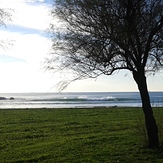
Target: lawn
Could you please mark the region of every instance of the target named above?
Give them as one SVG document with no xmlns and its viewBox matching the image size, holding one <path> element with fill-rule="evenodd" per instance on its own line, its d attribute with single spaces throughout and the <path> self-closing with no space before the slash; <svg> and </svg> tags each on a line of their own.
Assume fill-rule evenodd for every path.
<svg viewBox="0 0 163 163">
<path fill-rule="evenodd" d="M 163 163 L 163 153 L 160 151 L 147 149 L 145 145 L 144 122 L 143 114 L 141 108 L 90 108 L 88 109 L 24 109 L 0 110 L 0 163 L 37 163 L 35 162 L 44 163 L 118 163 L 159 163 Z M 154 108 L 155 117 L 156 117 L 160 131 L 162 131 L 163 113 L 163 108 Z M 162 138 L 163 133 L 160 132 L 160 137 Z"/>
</svg>

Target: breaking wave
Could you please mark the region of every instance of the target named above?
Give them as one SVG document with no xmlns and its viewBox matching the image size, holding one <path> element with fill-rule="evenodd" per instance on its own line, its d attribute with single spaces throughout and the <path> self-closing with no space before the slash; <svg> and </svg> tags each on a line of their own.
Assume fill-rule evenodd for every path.
<svg viewBox="0 0 163 163">
<path fill-rule="evenodd" d="M 69 101 L 130 101 L 135 100 L 137 99 L 127 98 L 123 98 L 109 97 L 111 96 L 105 97 L 85 97 L 81 96 L 80 98 L 80 96 L 78 97 L 71 98 L 66 97 L 60 98 L 54 98 L 40 99 L 34 99 L 30 101 L 66 101 L 64 102 Z"/>
</svg>

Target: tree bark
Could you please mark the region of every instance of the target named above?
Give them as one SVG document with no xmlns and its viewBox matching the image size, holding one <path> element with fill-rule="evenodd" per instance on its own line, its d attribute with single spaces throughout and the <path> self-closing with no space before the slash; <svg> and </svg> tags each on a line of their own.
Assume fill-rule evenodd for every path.
<svg viewBox="0 0 163 163">
<path fill-rule="evenodd" d="M 141 98 L 142 102 L 142 106 L 145 118 L 146 132 L 147 130 L 148 140 L 148 146 L 151 148 L 158 148 L 159 146 L 158 129 L 153 113 L 152 108 L 150 103 L 150 99 L 148 91 L 146 78 L 144 72 L 145 71 L 141 72 L 134 71 L 133 74 L 133 76 L 136 82 L 137 83 Z"/>
</svg>

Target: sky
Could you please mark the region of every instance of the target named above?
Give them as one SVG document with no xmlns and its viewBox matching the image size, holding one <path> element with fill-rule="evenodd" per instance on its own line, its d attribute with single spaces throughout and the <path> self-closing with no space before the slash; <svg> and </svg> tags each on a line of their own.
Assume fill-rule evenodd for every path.
<svg viewBox="0 0 163 163">
<path fill-rule="evenodd" d="M 12 22 L 6 22 L 6 27 L 1 25 L 0 30 L 0 42 L 4 42 L 6 43 L 4 47 L 0 47 L 0 93 L 23 92 L 55 92 L 59 91 L 57 82 L 64 80 L 64 76 L 62 74 L 45 71 L 43 67 L 45 59 L 49 54 L 52 43 L 46 31 L 49 26 L 51 19 L 49 12 L 51 7 L 51 0 L 0 0 L 0 4 L 1 8 L 8 8 L 13 9 L 12 16 Z M 69 92 L 95 92 L 134 91 L 138 91 L 137 87 L 134 81 L 130 72 L 126 71 L 119 71 L 121 72 L 115 73 L 111 76 L 102 76 L 96 79 L 89 79 L 77 81 L 70 84 L 64 91 Z M 149 91 L 163 91 L 163 73 L 160 72 L 154 76 L 152 75 L 147 78 L 148 82 Z"/>
</svg>

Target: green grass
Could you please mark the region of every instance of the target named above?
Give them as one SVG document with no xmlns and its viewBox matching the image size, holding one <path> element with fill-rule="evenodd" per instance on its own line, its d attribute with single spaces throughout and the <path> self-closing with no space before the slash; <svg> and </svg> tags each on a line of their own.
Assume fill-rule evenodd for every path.
<svg viewBox="0 0 163 163">
<path fill-rule="evenodd" d="M 159 163 L 163 162 L 163 157 L 162 153 L 155 150 L 151 150 L 144 147 L 145 143 L 142 137 L 144 133 L 141 134 L 144 124 L 143 119 L 143 114 L 141 108 L 94 108 L 90 109 L 47 109 L 5 110 L 0 110 L 0 163 L 34 163 L 38 162 L 47 163 L 118 163 L 116 162 L 125 163 Z M 154 112 L 160 128 L 161 126 L 161 115 L 163 112 L 163 108 L 155 108 Z"/>
</svg>

